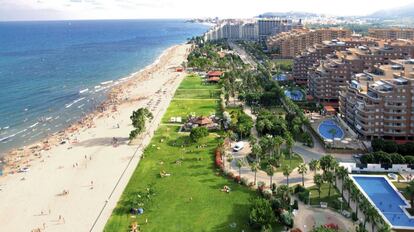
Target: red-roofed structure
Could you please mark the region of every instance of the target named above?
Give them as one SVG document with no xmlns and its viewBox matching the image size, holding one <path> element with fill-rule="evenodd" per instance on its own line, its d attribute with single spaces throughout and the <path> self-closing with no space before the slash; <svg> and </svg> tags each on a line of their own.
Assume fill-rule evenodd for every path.
<svg viewBox="0 0 414 232">
<path fill-rule="evenodd" d="M 221 77 L 223 74 L 223 72 L 219 71 L 209 71 L 207 74 L 207 75 L 209 78 L 212 77 Z"/>
</svg>

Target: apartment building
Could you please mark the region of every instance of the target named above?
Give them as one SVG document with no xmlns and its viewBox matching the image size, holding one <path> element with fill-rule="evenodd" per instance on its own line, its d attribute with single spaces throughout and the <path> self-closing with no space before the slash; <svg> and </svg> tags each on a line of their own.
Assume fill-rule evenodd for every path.
<svg viewBox="0 0 414 232">
<path fill-rule="evenodd" d="M 389 64 L 391 60 L 410 58 L 414 55 L 414 43 L 407 41 L 397 41 L 393 42 L 379 41 L 377 46 L 371 47 L 365 46 L 361 46 L 353 48 L 349 48 L 344 51 L 338 51 L 333 55 L 326 56 L 326 60 L 322 60 L 319 66 L 310 68 L 308 73 L 309 77 L 308 83 L 309 91 L 315 98 L 322 103 L 329 104 L 336 106 L 339 96 L 339 89 L 344 86 L 350 81 L 353 74 L 360 73 L 366 71 L 371 72 L 378 65 L 385 65 Z"/>
<path fill-rule="evenodd" d="M 268 50 L 275 52 L 279 56 L 283 58 L 291 58 L 295 57 L 300 54 L 307 49 L 311 47 L 324 41 L 330 41 L 334 39 L 350 37 L 351 35 L 351 31 L 343 29 L 337 28 L 330 28 L 326 29 L 311 30 L 307 29 L 297 29 L 287 32 L 282 32 L 277 35 L 268 37 L 266 43 Z"/>
<path fill-rule="evenodd" d="M 290 19 L 268 18 L 258 19 L 258 34 L 259 38 L 261 41 L 265 41 L 267 37 L 274 35 L 276 35 L 282 32 L 286 32 L 295 29 L 299 29 L 303 28 L 303 26 L 301 20 L 297 21 L 294 21 Z"/>
<path fill-rule="evenodd" d="M 410 40 L 414 39 L 414 29 L 412 28 L 388 28 L 386 29 L 369 29 L 368 31 L 370 36 L 374 38 L 383 39 L 397 40 L 398 39 L 410 39 Z"/>
<path fill-rule="evenodd" d="M 241 39 L 244 40 L 257 40 L 258 38 L 258 24 L 256 23 L 246 23 L 241 26 L 242 32 Z"/>
<path fill-rule="evenodd" d="M 336 51 L 343 51 L 348 48 L 351 48 L 361 46 L 378 46 L 377 42 L 371 39 L 364 38 L 358 37 L 353 37 L 349 38 L 345 38 L 338 40 L 324 41 L 320 44 L 316 44 L 311 47 L 307 49 L 299 55 L 294 58 L 293 65 L 293 77 L 296 83 L 302 85 L 308 85 L 308 73 L 309 69 L 315 65 L 319 65 L 321 60 L 325 59 L 326 55 L 331 54 Z"/>
<path fill-rule="evenodd" d="M 386 65 L 376 66 L 372 72 L 366 72 L 353 75 L 352 80 L 341 88 L 339 100 L 339 109 L 341 117 L 359 134 L 363 137 L 370 139 L 382 137 L 380 138 L 399 140 L 414 140 L 414 60 L 392 60 Z"/>
</svg>

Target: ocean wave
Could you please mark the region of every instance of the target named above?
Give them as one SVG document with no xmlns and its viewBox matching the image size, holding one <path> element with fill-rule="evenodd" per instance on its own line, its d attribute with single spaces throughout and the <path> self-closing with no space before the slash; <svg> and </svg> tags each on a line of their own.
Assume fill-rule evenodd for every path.
<svg viewBox="0 0 414 232">
<path fill-rule="evenodd" d="M 71 103 L 66 105 L 66 106 L 64 107 L 69 108 L 73 105 L 85 99 L 85 97 L 83 97 L 75 100 Z"/>
<path fill-rule="evenodd" d="M 88 88 L 84 89 L 83 89 L 79 91 L 79 94 L 87 93 L 89 90 Z"/>
</svg>

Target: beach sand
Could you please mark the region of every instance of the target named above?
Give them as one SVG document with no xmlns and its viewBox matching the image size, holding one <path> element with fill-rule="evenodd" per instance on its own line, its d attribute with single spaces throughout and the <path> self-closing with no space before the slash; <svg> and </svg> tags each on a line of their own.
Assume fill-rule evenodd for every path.
<svg viewBox="0 0 414 232">
<path fill-rule="evenodd" d="M 109 217 L 139 161 L 143 150 L 150 140 L 170 102 L 175 91 L 181 81 L 186 74 L 182 72 L 176 72 L 175 67 L 180 66 L 185 59 L 190 49 L 190 45 L 179 45 L 168 49 L 160 58 L 158 62 L 145 70 L 137 73 L 131 78 L 113 89 L 108 100 L 103 105 L 101 110 L 86 118 L 81 122 L 45 141 L 21 151 L 10 154 L 7 158 L 8 162 L 7 175 L 0 178 L 0 231 L 31 231 L 39 227 L 43 231 L 102 231 Z M 154 118 L 148 126 L 146 132 L 130 146 L 128 138 L 129 132 L 133 129 L 129 118 L 133 111 L 141 107 L 147 107 L 152 111 Z M 19 173 L 15 171 L 23 167 L 29 167 L 28 171 Z M 115 147 L 113 140 L 114 136 L 118 142 Z M 64 145 L 59 143 L 65 141 Z"/>
</svg>

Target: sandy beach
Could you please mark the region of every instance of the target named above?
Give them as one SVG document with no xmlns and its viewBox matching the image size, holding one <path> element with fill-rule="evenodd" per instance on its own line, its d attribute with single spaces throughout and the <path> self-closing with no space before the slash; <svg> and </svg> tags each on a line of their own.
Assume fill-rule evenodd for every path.
<svg viewBox="0 0 414 232">
<path fill-rule="evenodd" d="M 166 50 L 156 63 L 137 73 L 121 84 L 113 88 L 108 98 L 96 112 L 86 117 L 66 130 L 38 143 L 24 149 L 16 150 L 10 153 L 5 160 L 7 165 L 5 176 L 0 178 L 0 231 L 102 231 L 110 215 L 135 168 L 139 162 L 142 151 L 149 142 L 171 100 L 174 93 L 186 73 L 175 71 L 185 60 L 191 45 L 179 45 Z M 147 107 L 153 113 L 154 118 L 144 134 L 130 145 L 128 137 L 132 127 L 129 117 L 133 111 L 141 107 Z"/>
</svg>

